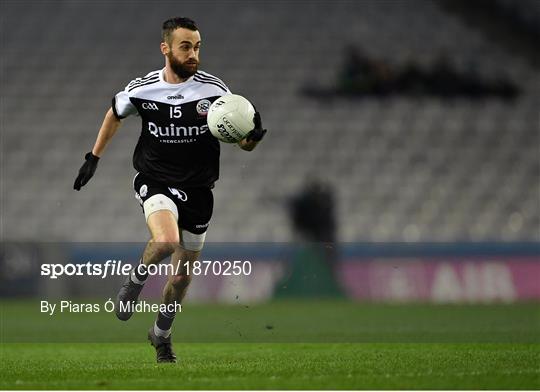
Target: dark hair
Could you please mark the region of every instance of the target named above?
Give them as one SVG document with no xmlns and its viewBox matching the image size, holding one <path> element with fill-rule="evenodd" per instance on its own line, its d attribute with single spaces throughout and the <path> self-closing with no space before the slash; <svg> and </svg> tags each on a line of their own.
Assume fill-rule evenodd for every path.
<svg viewBox="0 0 540 392">
<path fill-rule="evenodd" d="M 164 23 L 163 21 L 162 30 L 162 38 L 163 42 L 170 43 L 171 33 L 175 30 L 179 28 L 185 28 L 193 31 L 197 31 L 198 29 L 195 22 L 191 19 L 184 17 L 177 17 L 166 20 Z"/>
</svg>

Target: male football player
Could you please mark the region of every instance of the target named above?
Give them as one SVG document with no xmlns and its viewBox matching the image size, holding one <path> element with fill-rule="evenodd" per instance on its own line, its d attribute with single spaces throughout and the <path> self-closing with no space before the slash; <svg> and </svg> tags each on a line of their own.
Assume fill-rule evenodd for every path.
<svg viewBox="0 0 540 392">
<path fill-rule="evenodd" d="M 163 23 L 161 49 L 165 62 L 165 67 L 133 80 L 113 98 L 111 107 L 106 114 L 92 151 L 88 152 L 74 184 L 74 189 L 79 190 L 90 180 L 107 145 L 118 129 L 123 118 L 133 115 L 141 116 L 142 129 L 133 157 L 133 165 L 137 172 L 133 181 L 136 197 L 142 206 L 151 237 L 143 253 L 139 266 L 133 269 L 118 293 L 115 308 L 117 318 L 128 321 L 134 311 L 127 304 L 135 304 L 148 276 L 147 266 L 158 263 L 170 256 L 175 271 L 181 262 L 178 274 L 169 277 L 163 291 L 162 304 L 179 304 L 185 295 L 191 279 L 184 266 L 186 262 L 198 260 L 213 211 L 213 198 L 212 189 L 219 175 L 220 144 L 208 129 L 206 118 L 209 106 L 219 97 L 231 93 L 226 85 L 218 78 L 198 69 L 201 44 L 201 35 L 194 21 L 189 18 L 171 18 Z M 177 362 L 171 343 L 171 328 L 175 315 L 175 311 L 163 311 L 158 314 L 155 322 L 148 332 L 148 338 L 156 350 L 158 362 Z M 267 131 L 262 128 L 260 114 L 256 112 L 254 118 L 254 129 L 238 144 L 243 150 L 252 151 Z"/>
</svg>

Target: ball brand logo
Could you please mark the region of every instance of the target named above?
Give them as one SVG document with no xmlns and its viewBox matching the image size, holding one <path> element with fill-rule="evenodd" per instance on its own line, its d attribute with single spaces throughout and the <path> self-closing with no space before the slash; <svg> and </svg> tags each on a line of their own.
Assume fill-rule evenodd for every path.
<svg viewBox="0 0 540 392">
<path fill-rule="evenodd" d="M 167 96 L 167 99 L 172 100 L 180 99 L 184 99 L 184 96 L 180 94 L 176 95 Z"/>
<path fill-rule="evenodd" d="M 148 110 L 159 110 L 159 106 L 158 108 L 157 104 L 149 102 L 146 102 L 142 104 L 142 108 Z"/>
<path fill-rule="evenodd" d="M 229 133 L 237 137 L 237 138 L 241 138 L 242 136 L 242 135 L 230 121 L 225 117 L 223 117 L 222 120 L 229 130 Z"/>
<path fill-rule="evenodd" d="M 228 128 L 232 131 L 233 131 L 234 133 L 235 129 L 234 127 L 226 117 L 223 117 L 222 120 L 223 122 L 227 127 Z"/>
<path fill-rule="evenodd" d="M 217 124 L 217 129 L 220 134 L 221 134 L 223 138 L 230 142 L 234 142 L 236 141 L 228 132 L 225 128 L 225 127 L 222 123 L 218 123 L 220 124 Z"/>
<path fill-rule="evenodd" d="M 190 126 L 186 127 L 182 126 L 176 126 L 172 123 L 168 126 L 159 126 L 152 122 L 148 122 L 148 129 L 151 134 L 157 138 L 162 137 L 186 137 L 197 136 L 205 133 L 208 129 L 208 125 L 198 126 Z"/>
</svg>

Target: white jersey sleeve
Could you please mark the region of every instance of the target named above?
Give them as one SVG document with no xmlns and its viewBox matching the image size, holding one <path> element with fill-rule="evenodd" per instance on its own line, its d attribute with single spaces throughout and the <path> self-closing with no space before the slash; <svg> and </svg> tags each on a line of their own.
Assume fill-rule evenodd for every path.
<svg viewBox="0 0 540 392">
<path fill-rule="evenodd" d="M 131 103 L 130 99 L 129 88 L 129 84 L 125 89 L 119 92 L 113 97 L 112 104 L 112 109 L 115 115 L 119 119 L 123 119 L 131 115 L 138 115 L 138 112 L 135 106 Z"/>
<path fill-rule="evenodd" d="M 124 90 L 116 94 L 112 101 L 112 108 L 115 115 L 118 119 L 122 119 L 132 115 L 138 116 L 139 114 L 136 108 L 132 103 L 130 99 L 131 95 L 131 91 L 138 87 L 157 82 L 159 79 L 159 71 L 153 71 L 142 77 L 137 78 L 133 80 L 126 86 Z"/>
</svg>

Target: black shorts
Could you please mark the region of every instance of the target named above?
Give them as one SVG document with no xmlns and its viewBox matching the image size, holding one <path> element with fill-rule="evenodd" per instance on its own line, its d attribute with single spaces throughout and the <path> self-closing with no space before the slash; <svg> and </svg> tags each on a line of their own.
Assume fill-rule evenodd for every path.
<svg viewBox="0 0 540 392">
<path fill-rule="evenodd" d="M 133 181 L 135 196 L 139 201 L 144 212 L 143 203 L 154 195 L 161 194 L 173 201 L 178 211 L 178 227 L 195 234 L 202 234 L 207 230 L 213 211 L 213 194 L 211 189 L 207 187 L 201 188 L 190 188 L 182 189 L 170 187 L 152 180 L 150 177 L 138 172 Z"/>
</svg>

